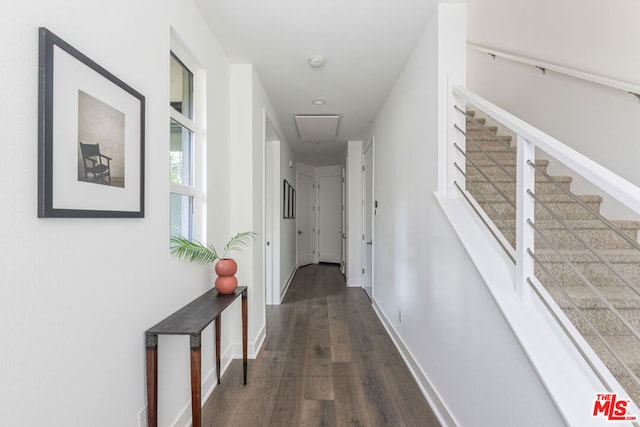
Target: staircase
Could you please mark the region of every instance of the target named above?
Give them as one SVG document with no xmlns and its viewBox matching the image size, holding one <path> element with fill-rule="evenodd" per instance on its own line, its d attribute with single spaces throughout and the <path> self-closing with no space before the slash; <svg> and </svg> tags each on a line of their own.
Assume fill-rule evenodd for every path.
<svg viewBox="0 0 640 427">
<path fill-rule="evenodd" d="M 535 226 L 535 275 L 577 329 L 635 402 L 640 406 L 640 387 L 632 380 L 629 370 L 640 378 L 640 250 L 613 230 L 541 173 L 536 173 L 535 193 L 537 198 L 533 222 Z M 466 129 L 466 188 L 502 233 L 508 242 L 515 248 L 516 153 L 514 142 L 510 136 L 497 135 L 497 127 L 485 126 L 485 119 L 477 117 L 474 111 L 468 111 Z M 633 241 L 637 241 L 640 221 L 614 220 L 610 222 Z M 599 214 L 602 197 L 594 195 L 578 195 L 579 200 Z M 573 178 L 569 176 L 553 176 L 564 189 L 570 190 Z M 536 170 L 546 173 L 549 160 L 536 160 Z M 581 240 L 596 250 L 602 259 L 593 254 Z M 618 311 L 624 320 L 617 319 L 612 308 Z M 621 277 L 612 272 L 612 268 L 618 271 Z"/>
</svg>

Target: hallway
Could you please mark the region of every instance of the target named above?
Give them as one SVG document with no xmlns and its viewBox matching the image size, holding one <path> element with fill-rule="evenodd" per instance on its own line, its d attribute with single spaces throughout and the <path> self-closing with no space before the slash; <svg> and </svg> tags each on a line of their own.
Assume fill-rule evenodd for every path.
<svg viewBox="0 0 640 427">
<path fill-rule="evenodd" d="M 373 310 L 366 295 L 361 289 L 347 288 L 338 267 L 331 265 L 312 265 L 299 269 L 282 305 L 267 307 L 267 338 L 258 359 L 249 361 L 248 386 L 242 386 L 242 371 L 240 361 L 235 360 L 205 405 L 203 419 L 203 426 L 347 426 L 439 426 L 438 422 L 406 366 Z"/>
</svg>

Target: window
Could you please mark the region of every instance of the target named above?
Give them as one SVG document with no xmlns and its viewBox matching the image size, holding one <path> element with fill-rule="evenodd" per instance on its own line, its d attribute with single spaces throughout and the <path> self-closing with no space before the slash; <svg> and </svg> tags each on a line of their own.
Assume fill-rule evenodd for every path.
<svg viewBox="0 0 640 427">
<path fill-rule="evenodd" d="M 171 236 L 178 236 L 193 240 L 195 231 L 195 220 L 194 216 L 197 194 L 197 188 L 195 176 L 195 158 L 196 124 L 194 112 L 194 75 L 173 51 L 170 55 L 170 157 L 170 232 Z"/>
</svg>

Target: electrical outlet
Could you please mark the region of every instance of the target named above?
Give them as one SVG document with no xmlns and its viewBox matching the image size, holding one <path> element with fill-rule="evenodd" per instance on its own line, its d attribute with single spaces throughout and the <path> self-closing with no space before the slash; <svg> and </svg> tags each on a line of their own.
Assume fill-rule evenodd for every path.
<svg viewBox="0 0 640 427">
<path fill-rule="evenodd" d="M 402 311 L 400 310 L 399 309 L 398 314 L 399 323 L 402 323 Z"/>
<path fill-rule="evenodd" d="M 147 409 L 146 405 L 139 413 L 139 427 L 148 427 Z"/>
</svg>

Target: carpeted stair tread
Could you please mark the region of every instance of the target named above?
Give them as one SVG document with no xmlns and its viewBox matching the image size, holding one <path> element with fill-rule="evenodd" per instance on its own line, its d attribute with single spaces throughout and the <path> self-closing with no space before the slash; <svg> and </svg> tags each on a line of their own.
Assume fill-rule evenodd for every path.
<svg viewBox="0 0 640 427">
<path fill-rule="evenodd" d="M 563 290 L 559 290 L 556 286 L 550 286 L 546 289 L 554 298 L 557 304 L 562 308 L 573 308 L 570 299 L 579 309 L 608 309 L 604 302 L 585 284 L 582 286 L 563 286 Z M 617 309 L 640 309 L 640 296 L 627 287 L 601 287 L 594 286 L 597 291 L 613 306 Z"/>
<path fill-rule="evenodd" d="M 569 196 L 562 194 L 542 194 L 537 196 L 541 202 L 550 203 L 577 203 Z M 578 195 L 577 197 L 582 201 L 586 203 L 598 203 L 602 202 L 602 197 L 597 195 Z M 504 203 L 504 198 L 500 197 L 502 196 L 491 194 L 493 195 L 485 195 L 481 202 L 494 203 Z"/>
<path fill-rule="evenodd" d="M 564 221 L 574 229 L 585 229 L 610 230 L 610 228 L 603 222 L 599 220 L 575 220 L 569 219 Z M 636 231 L 640 230 L 640 221 L 624 220 L 612 220 L 611 223 L 619 229 L 625 231 Z M 539 220 L 534 222 L 535 225 L 543 229 L 556 230 L 565 228 L 560 222 L 553 220 Z M 515 220 L 510 220 L 504 221 L 496 220 L 495 222 L 498 227 L 515 228 L 516 222 Z"/>
<path fill-rule="evenodd" d="M 476 168 L 467 169 L 467 181 L 476 182 L 487 182 L 487 180 Z M 493 176 L 490 175 L 483 170 L 484 173 L 494 182 L 501 182 L 499 183 L 510 182 L 515 185 L 513 178 L 509 177 L 501 170 L 497 168 L 500 174 L 497 173 Z M 552 176 L 558 183 L 567 184 L 571 183 L 573 181 L 573 177 L 569 176 Z M 536 183 L 548 183 L 550 182 L 545 176 L 536 175 L 535 180 Z"/>
<path fill-rule="evenodd" d="M 474 160 L 474 163 L 478 166 L 482 167 L 486 166 L 491 167 L 497 167 L 495 162 L 494 162 L 486 158 Z M 512 159 L 504 160 L 499 162 L 500 165 L 506 167 L 517 167 L 517 162 L 515 158 Z M 549 160 L 544 160 L 536 160 L 535 163 L 537 166 L 546 168 L 549 164 Z M 467 161 L 467 168 L 473 167 L 470 162 Z"/>
<path fill-rule="evenodd" d="M 609 345 L 628 366 L 633 370 L 636 375 L 640 375 L 640 343 L 636 337 L 631 338 L 628 336 L 604 336 L 604 337 Z M 594 351 L 600 350 L 603 355 L 609 352 L 600 339 L 595 336 L 591 336 L 587 340 Z M 602 356 L 604 361 L 616 361 L 609 353 L 609 357 L 605 356 Z"/>
<path fill-rule="evenodd" d="M 599 256 L 605 260 L 613 264 L 618 263 L 637 264 L 640 269 L 640 251 L 633 249 L 603 249 L 597 251 Z M 601 262 L 598 257 L 586 249 L 578 249 L 574 250 L 563 250 L 562 255 L 571 262 L 578 263 L 591 263 L 600 264 Z M 535 255 L 541 262 L 548 263 L 564 263 L 563 258 L 552 249 L 535 250 Z"/>
<path fill-rule="evenodd" d="M 630 249 L 634 247 L 622 234 L 632 241 L 637 241 L 638 230 L 640 229 L 640 223 L 635 221 L 616 221 L 613 225 L 617 227 L 618 232 L 611 229 L 604 223 L 598 219 L 586 220 L 569 219 L 564 221 L 571 231 L 566 229 L 560 222 L 553 220 L 539 220 L 534 223 L 539 231 L 535 231 L 535 248 L 551 248 L 556 247 L 560 249 L 586 249 L 581 240 L 585 241 L 596 249 Z M 502 220 L 498 219 L 493 222 L 499 228 L 510 243 L 515 244 L 516 220 Z M 575 233 L 580 239 L 576 238 Z"/>
</svg>

